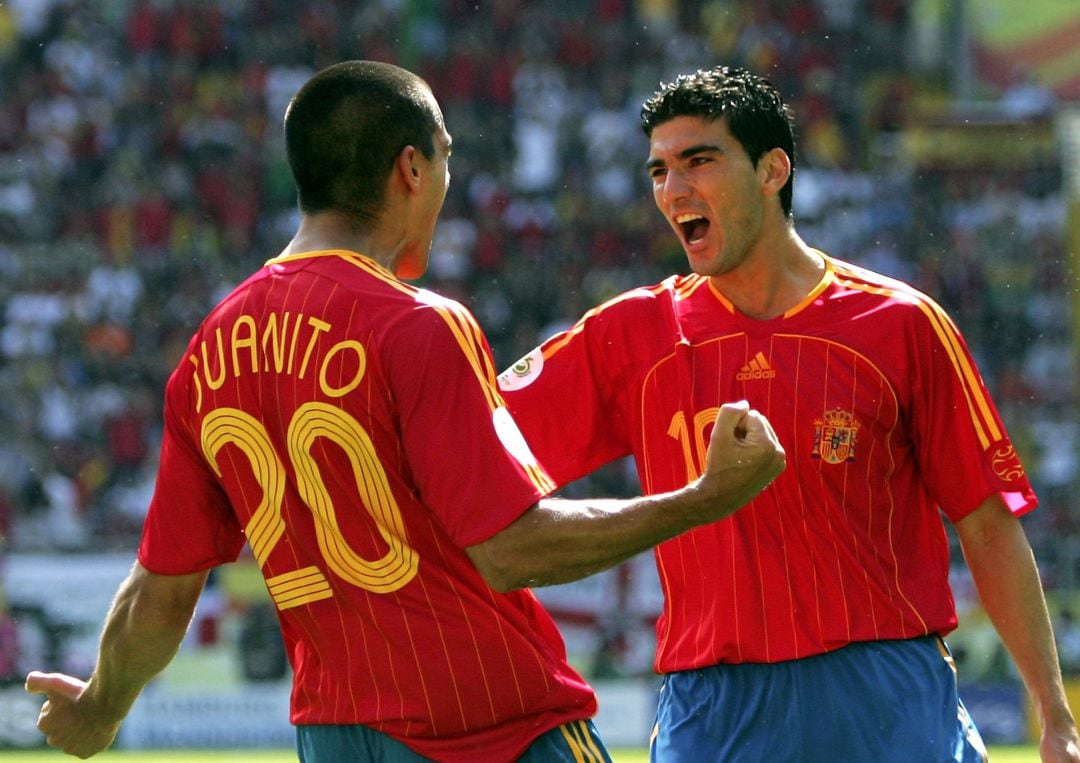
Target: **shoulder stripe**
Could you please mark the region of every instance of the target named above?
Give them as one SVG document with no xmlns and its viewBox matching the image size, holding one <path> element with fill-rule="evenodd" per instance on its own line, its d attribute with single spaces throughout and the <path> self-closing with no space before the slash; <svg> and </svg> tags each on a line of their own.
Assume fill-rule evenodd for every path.
<svg viewBox="0 0 1080 763">
<path fill-rule="evenodd" d="M 441 316 L 469 361 L 483 389 L 491 411 L 505 404 L 494 382 L 495 372 L 489 355 L 484 349 L 482 335 L 479 326 L 463 306 L 451 301 L 436 303 L 424 301 Z"/>
<path fill-rule="evenodd" d="M 684 279 L 682 283 L 679 284 L 674 288 L 676 299 L 686 299 L 709 281 L 706 277 L 695 274 Z"/>
<path fill-rule="evenodd" d="M 432 292 L 426 292 L 401 281 L 373 261 L 365 257 L 341 251 L 341 257 L 373 277 L 430 307 L 444 320 L 461 349 L 468 359 L 483 387 L 490 406 L 492 410 L 502 404 L 502 399 L 494 385 L 488 381 L 488 372 L 494 380 L 494 368 L 483 349 L 480 328 L 461 305 L 451 300 L 440 297 Z"/>
<path fill-rule="evenodd" d="M 416 288 L 401 281 L 370 259 L 347 252 L 339 252 L 338 255 L 365 272 L 432 309 L 442 318 L 473 370 L 491 412 L 507 406 L 497 387 L 495 370 L 491 356 L 486 350 L 482 331 L 473 317 L 463 305 L 432 292 Z M 526 463 L 518 461 L 537 489 L 545 493 L 551 492 L 556 486 L 544 469 L 536 463 Z"/>
<path fill-rule="evenodd" d="M 362 255 L 343 251 L 334 253 L 355 266 L 388 285 L 407 295 L 414 296 L 421 290 L 403 282 L 394 276 L 390 272 L 374 261 Z"/>
<path fill-rule="evenodd" d="M 838 281 L 847 287 L 904 301 L 914 305 L 929 319 L 931 325 L 949 356 L 964 393 L 973 425 L 984 449 L 1000 439 L 1003 435 L 980 383 L 978 374 L 962 346 L 958 329 L 946 312 L 931 299 L 914 289 L 897 282 L 894 286 L 876 285 L 860 279 L 857 274 L 845 270 L 842 276 L 838 273 Z"/>
<path fill-rule="evenodd" d="M 616 304 L 640 297 L 644 294 L 658 295 L 670 290 L 666 283 L 661 283 L 653 286 L 636 288 L 621 294 L 600 305 L 588 310 L 572 327 L 549 338 L 540 345 L 545 361 L 560 350 L 582 332 L 588 320 L 603 313 Z M 676 297 L 688 296 L 690 292 L 681 295 L 677 294 Z"/>
</svg>

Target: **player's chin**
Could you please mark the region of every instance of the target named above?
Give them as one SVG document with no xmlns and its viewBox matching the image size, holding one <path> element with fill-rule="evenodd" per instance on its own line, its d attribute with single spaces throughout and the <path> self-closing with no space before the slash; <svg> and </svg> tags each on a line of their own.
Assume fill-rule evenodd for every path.
<svg viewBox="0 0 1080 763">
<path fill-rule="evenodd" d="M 687 256 L 688 264 L 691 270 L 696 274 L 702 276 L 709 277 L 720 274 L 721 270 L 718 259 L 714 256 L 708 254 L 696 253 L 684 250 Z"/>
</svg>

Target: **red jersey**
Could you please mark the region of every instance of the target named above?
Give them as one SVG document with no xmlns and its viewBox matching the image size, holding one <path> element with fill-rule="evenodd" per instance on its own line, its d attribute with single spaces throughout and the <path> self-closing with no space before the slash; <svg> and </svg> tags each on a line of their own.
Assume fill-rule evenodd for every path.
<svg viewBox="0 0 1080 763">
<path fill-rule="evenodd" d="M 826 273 L 811 294 L 782 317 L 755 321 L 738 312 L 703 276 L 672 277 L 653 287 L 633 290 L 588 313 L 572 329 L 551 338 L 499 377 L 505 397 L 533 452 L 556 482 L 563 485 L 618 457 L 632 453 L 646 494 L 678 489 L 701 473 L 711 427 L 721 403 L 744 399 L 768 417 L 787 453 L 787 470 L 749 505 L 723 521 L 691 531 L 656 547 L 655 556 L 666 601 L 658 624 L 657 671 L 668 672 L 724 663 L 783 661 L 831 651 L 851 642 L 947 633 L 958 624 L 948 580 L 950 550 L 938 507 L 955 522 L 999 492 L 1016 515 L 1034 508 L 1037 500 L 958 329 L 936 303 L 907 285 L 826 257 Z"/>
<path fill-rule="evenodd" d="M 530 456 L 497 391 L 489 346 L 469 312 L 457 303 L 402 283 L 373 261 L 351 252 L 329 250 L 273 259 L 216 307 L 198 330 L 168 384 L 160 471 L 139 551 L 139 562 L 157 574 L 185 574 L 237 559 L 245 539 L 250 545 L 277 609 L 294 673 L 291 719 L 294 724 L 363 724 L 398 738 L 420 754 L 447 761 L 514 759 L 538 736 L 567 721 L 591 717 L 597 708 L 593 692 L 566 662 L 563 641 L 550 617 L 529 590 L 500 595 L 488 586 L 462 550 L 504 529 L 549 490 L 553 484 Z"/>
</svg>

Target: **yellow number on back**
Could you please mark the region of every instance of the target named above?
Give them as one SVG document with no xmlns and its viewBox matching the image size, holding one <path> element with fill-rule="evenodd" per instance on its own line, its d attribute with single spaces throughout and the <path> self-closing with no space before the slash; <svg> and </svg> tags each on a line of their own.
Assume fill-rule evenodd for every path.
<svg viewBox="0 0 1080 763">
<path fill-rule="evenodd" d="M 299 493 L 313 514 L 320 551 L 331 570 L 347 582 L 375 593 L 390 593 L 406 585 L 416 574 L 419 562 L 417 552 L 408 544 L 403 519 L 370 436 L 358 421 L 340 408 L 313 402 L 301 406 L 294 415 L 287 434 L 289 457 L 296 473 Z M 244 531 L 261 568 L 288 528 L 281 512 L 288 475 L 263 424 L 240 409 L 225 407 L 209 412 L 203 421 L 201 437 L 204 455 L 219 477 L 222 472 L 218 459 L 221 448 L 231 443 L 247 458 L 254 479 L 262 492 Z M 312 453 L 315 441 L 324 436 L 340 447 L 350 461 L 361 501 L 389 548 L 384 556 L 371 562 L 355 552 L 341 533 L 336 509 Z M 268 589 L 280 610 L 333 596 L 333 592 L 324 574 L 313 565 L 267 578 Z"/>
</svg>

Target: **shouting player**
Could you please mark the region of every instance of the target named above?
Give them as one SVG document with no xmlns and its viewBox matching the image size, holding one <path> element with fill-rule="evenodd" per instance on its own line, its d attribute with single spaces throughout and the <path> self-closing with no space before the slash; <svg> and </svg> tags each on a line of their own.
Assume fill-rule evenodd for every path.
<svg viewBox="0 0 1080 763">
<path fill-rule="evenodd" d="M 645 493 L 669 491 L 702 472 L 708 431 L 726 399 L 747 399 L 769 418 L 787 452 L 788 468 L 769 489 L 732 517 L 663 543 L 654 552 L 665 597 L 654 667 L 665 675 L 651 750 L 654 761 L 982 761 L 985 749 L 958 696 L 952 660 L 942 638 L 958 624 L 949 582 L 949 548 L 940 510 L 954 523 L 983 603 L 1028 687 L 1042 727 L 1041 751 L 1045 761 L 1079 761 L 1077 731 L 1066 700 L 1040 579 L 1019 516 L 1036 507 L 1036 497 L 957 327 L 935 302 L 908 285 L 849 264 L 807 245 L 796 233 L 792 213 L 794 142 L 789 110 L 770 83 L 743 70 L 718 67 L 666 83 L 643 104 L 642 125 L 651 142 L 646 166 L 657 206 L 680 240 L 693 273 L 625 293 L 585 315 L 571 330 L 551 338 L 501 377 L 505 397 L 531 448 L 558 484 L 573 480 L 616 458 L 633 454 Z"/>
</svg>

